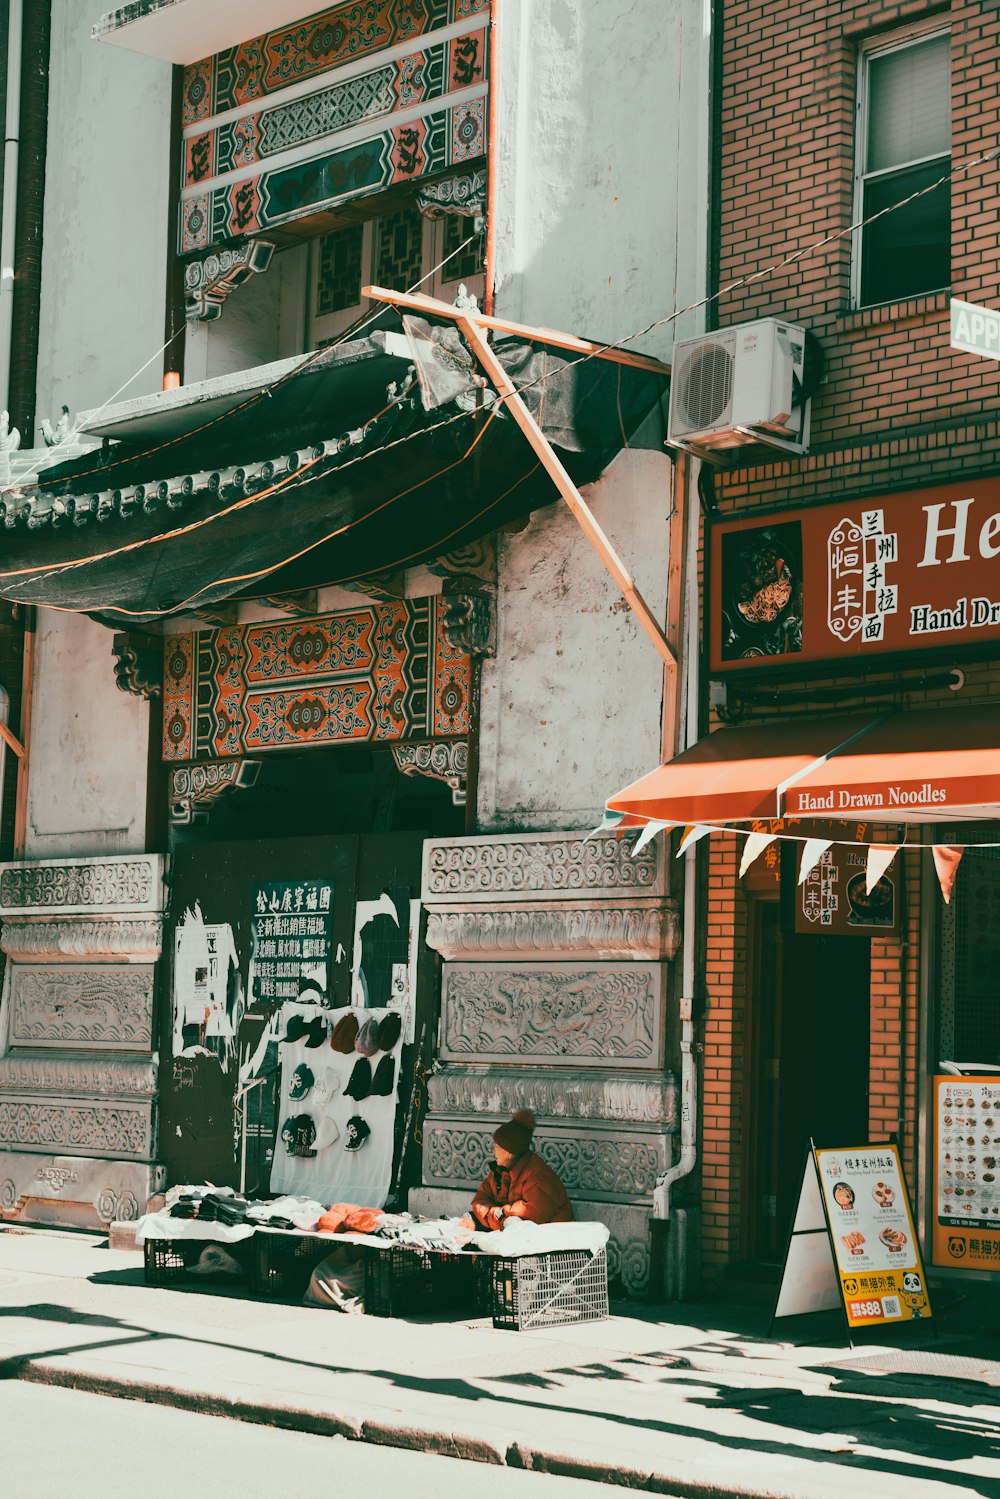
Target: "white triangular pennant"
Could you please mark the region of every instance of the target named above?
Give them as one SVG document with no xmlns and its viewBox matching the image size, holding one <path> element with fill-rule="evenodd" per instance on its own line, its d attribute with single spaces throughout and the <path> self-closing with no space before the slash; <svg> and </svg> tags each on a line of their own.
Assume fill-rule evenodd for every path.
<svg viewBox="0 0 1000 1499">
<path fill-rule="evenodd" d="M 681 857 L 691 846 L 714 830 L 709 826 L 698 824 L 686 828 L 677 852 L 677 857 Z"/>
<path fill-rule="evenodd" d="M 642 830 L 633 847 L 633 855 L 637 854 L 650 843 L 658 833 L 673 826 L 671 823 L 650 820 Z"/>
<path fill-rule="evenodd" d="M 605 808 L 601 823 L 587 834 L 583 841 L 588 841 L 594 837 L 617 828 L 625 815 L 621 812 L 615 811 Z"/>
<path fill-rule="evenodd" d="M 773 834 L 755 832 L 748 835 L 742 854 L 739 872 L 741 878 L 759 856 L 774 840 Z"/>
<path fill-rule="evenodd" d="M 866 893 L 870 894 L 881 877 L 889 868 L 899 850 L 900 845 L 869 845 L 866 868 Z"/>
<path fill-rule="evenodd" d="M 832 845 L 832 840 L 817 839 L 813 838 L 805 841 L 802 852 L 798 881 L 800 885 L 805 882 L 824 854 Z"/>
</svg>

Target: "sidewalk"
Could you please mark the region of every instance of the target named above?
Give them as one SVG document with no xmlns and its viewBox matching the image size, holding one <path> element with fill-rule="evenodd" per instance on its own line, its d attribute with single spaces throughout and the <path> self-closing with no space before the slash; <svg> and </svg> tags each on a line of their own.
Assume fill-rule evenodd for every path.
<svg viewBox="0 0 1000 1499">
<path fill-rule="evenodd" d="M 924 1354 L 871 1346 L 852 1351 L 838 1341 L 805 1348 L 766 1339 L 767 1315 L 758 1309 L 685 1305 L 649 1313 L 631 1308 L 603 1323 L 518 1334 L 495 1331 L 488 1322 L 370 1319 L 195 1291 L 145 1287 L 139 1253 L 110 1251 L 98 1236 L 0 1229 L 0 1374 L 180 1406 L 258 1422 L 589 1478 L 672 1495 L 743 1495 L 830 1499 L 920 1495 L 920 1499 L 1000 1495 L 1000 1340 L 947 1338 Z"/>
</svg>

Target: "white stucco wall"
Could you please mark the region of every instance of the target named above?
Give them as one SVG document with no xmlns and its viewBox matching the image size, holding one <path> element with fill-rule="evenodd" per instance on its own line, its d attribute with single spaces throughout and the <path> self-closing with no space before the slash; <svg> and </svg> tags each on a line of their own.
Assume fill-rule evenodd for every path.
<svg viewBox="0 0 1000 1499">
<path fill-rule="evenodd" d="M 703 296 L 707 245 L 710 0 L 505 0 L 500 8 L 497 56 L 499 113 L 496 148 L 496 307 L 501 316 L 573 331 L 597 339 L 621 338 Z M 633 346 L 669 360 L 675 330 L 668 324 Z M 679 326 L 681 337 L 701 332 L 700 316 L 690 316 Z"/>
<path fill-rule="evenodd" d="M 39 416 L 99 407 L 158 351 L 164 339 L 167 220 L 171 174 L 169 130 L 171 73 L 170 66 L 92 42 L 89 33 L 97 14 L 93 0 L 53 0 L 38 387 Z M 119 692 L 114 680 L 110 631 L 83 619 L 40 611 L 28 815 L 27 857 L 81 856 L 111 848 L 143 848 L 148 706 Z M 157 356 L 124 392 L 136 396 L 160 388 L 162 364 Z"/>
<path fill-rule="evenodd" d="M 661 659 L 607 578 L 603 566 L 568 509 L 561 502 L 537 513 L 523 533 L 501 534 L 496 658 L 483 664 L 481 683 L 479 769 L 477 818 L 482 831 L 547 830 L 596 826 L 605 798 L 659 763 L 663 672 Z M 621 453 L 599 481 L 583 491 L 596 517 L 633 572 L 636 583 L 659 618 L 665 614 L 667 538 L 672 466 L 666 455 L 632 450 Z"/>
<path fill-rule="evenodd" d="M 699 0 L 509 0 L 499 9 L 499 122 L 496 146 L 496 311 L 502 317 L 567 330 L 600 340 L 617 340 L 704 297 L 706 279 L 709 144 L 710 6 Z M 497 659 L 483 668 L 477 817 L 483 831 L 594 826 L 607 796 L 660 763 L 663 692 L 662 663 L 564 505 L 538 513 L 525 532 L 501 537 Z M 626 451 L 587 493 L 595 512 L 658 618 L 665 619 L 672 466 L 665 452 Z M 674 339 L 703 331 L 702 312 L 663 326 L 632 346 L 669 362 Z"/>
</svg>

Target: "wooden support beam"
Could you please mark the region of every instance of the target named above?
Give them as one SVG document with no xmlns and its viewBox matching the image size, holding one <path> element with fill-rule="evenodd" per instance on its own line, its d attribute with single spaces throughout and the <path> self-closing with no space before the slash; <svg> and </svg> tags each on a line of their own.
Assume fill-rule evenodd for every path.
<svg viewBox="0 0 1000 1499">
<path fill-rule="evenodd" d="M 19 760 L 23 760 L 26 756 L 26 751 L 24 746 L 19 739 L 15 736 L 6 723 L 0 721 L 0 736 L 15 754 Z"/>
<path fill-rule="evenodd" d="M 602 529 L 487 341 L 484 326 L 501 326 L 510 331 L 516 327 L 436 300 L 369 286 L 364 289 L 364 294 L 392 305 L 423 308 L 454 321 L 465 337 L 489 379 L 556 486 L 558 491 L 599 556 L 663 661 L 676 667 L 677 653 L 609 539 Z M 523 337 L 540 337 L 539 330 L 522 329 Z M 569 336 L 559 335 L 564 343 Z"/>
<path fill-rule="evenodd" d="M 540 342 L 572 352 L 595 357 L 667 377 L 672 373 L 670 366 L 654 358 L 621 348 L 611 348 L 556 330 L 515 323 L 477 312 L 472 314 L 479 326 L 525 339 L 531 342 Z M 363 295 L 369 298 L 456 319 L 465 311 L 421 293 L 403 294 L 370 285 L 363 288 Z"/>
</svg>

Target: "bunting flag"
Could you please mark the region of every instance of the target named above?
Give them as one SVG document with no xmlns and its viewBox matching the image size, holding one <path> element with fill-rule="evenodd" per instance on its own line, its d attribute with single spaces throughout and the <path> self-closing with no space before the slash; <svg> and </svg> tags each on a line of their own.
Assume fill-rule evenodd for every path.
<svg viewBox="0 0 1000 1499">
<path fill-rule="evenodd" d="M 746 840 L 741 859 L 739 874 L 741 878 L 759 856 L 774 841 L 774 836 L 770 833 L 751 833 Z"/>
<path fill-rule="evenodd" d="M 832 840 L 812 838 L 805 840 L 802 853 L 798 881 L 800 885 L 805 882 L 824 854 L 832 845 Z"/>
<path fill-rule="evenodd" d="M 950 900 L 956 876 L 964 851 L 963 846 L 932 845 L 932 855 L 942 895 L 946 904 L 950 904 Z"/>
<path fill-rule="evenodd" d="M 699 824 L 686 828 L 678 849 L 677 857 L 681 857 L 691 846 L 714 830 L 709 826 Z"/>
<path fill-rule="evenodd" d="M 623 819 L 624 813 L 605 809 L 601 823 L 587 834 L 583 841 L 587 841 L 599 835 L 616 829 Z"/>
<path fill-rule="evenodd" d="M 651 820 L 646 824 L 635 843 L 633 849 L 633 854 L 639 853 L 660 832 L 674 826 L 671 823 Z"/>
<path fill-rule="evenodd" d="M 890 866 L 899 850 L 900 845 L 869 845 L 866 869 L 866 893 L 870 894 L 882 876 Z"/>
</svg>

